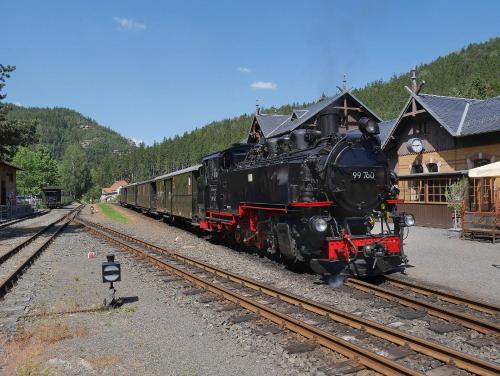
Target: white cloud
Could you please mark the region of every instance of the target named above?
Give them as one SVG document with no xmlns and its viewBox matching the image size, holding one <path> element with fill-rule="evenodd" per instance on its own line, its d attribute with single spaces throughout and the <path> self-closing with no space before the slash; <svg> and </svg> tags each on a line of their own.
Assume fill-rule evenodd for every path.
<svg viewBox="0 0 500 376">
<path fill-rule="evenodd" d="M 24 105 L 20 102 L 16 101 L 14 102 L 13 103 L 13 104 L 20 107 L 24 107 Z"/>
<path fill-rule="evenodd" d="M 240 72 L 245 73 L 251 73 L 252 71 L 252 69 L 247 67 L 239 67 L 236 69 Z"/>
<path fill-rule="evenodd" d="M 254 89 L 273 90 L 277 88 L 277 84 L 273 82 L 257 81 L 258 82 L 254 82 L 249 86 L 253 89 Z"/>
<path fill-rule="evenodd" d="M 125 30 L 142 30 L 146 29 L 146 25 L 143 23 L 137 22 L 131 19 L 129 19 L 122 17 L 113 17 L 113 21 L 117 24 L 120 29 Z"/>
<path fill-rule="evenodd" d="M 141 143 L 144 143 L 144 141 L 140 139 L 131 138 L 130 140 L 134 143 L 136 147 L 139 147 Z"/>
</svg>

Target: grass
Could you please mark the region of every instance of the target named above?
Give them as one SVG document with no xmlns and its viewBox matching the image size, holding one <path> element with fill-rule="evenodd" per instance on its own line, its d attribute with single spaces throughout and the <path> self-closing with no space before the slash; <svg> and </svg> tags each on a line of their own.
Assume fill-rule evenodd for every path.
<svg viewBox="0 0 500 376">
<path fill-rule="evenodd" d="M 43 318 L 38 320 L 33 324 L 19 330 L 14 338 L 9 340 L 0 338 L 0 347 L 4 350 L 0 354 L 0 367 L 7 375 L 30 376 L 48 376 L 50 373 L 45 364 L 46 359 L 45 355 L 47 347 L 63 340 L 78 337 L 82 337 L 88 334 L 87 328 L 81 326 L 71 327 L 59 319 L 49 318 Z"/>
<path fill-rule="evenodd" d="M 129 218 L 118 211 L 111 205 L 106 203 L 99 203 L 97 206 L 103 215 L 112 220 L 122 223 L 127 224 L 131 222 Z"/>
<path fill-rule="evenodd" d="M 92 357 L 86 359 L 92 366 L 95 369 L 100 372 L 107 368 L 111 367 L 120 363 L 121 362 L 121 358 L 119 356 L 110 354 L 111 355 L 104 355 Z"/>
<path fill-rule="evenodd" d="M 113 309 L 108 312 L 108 314 L 129 313 L 135 313 L 137 310 L 137 305 L 131 305 L 125 304 L 118 308 Z"/>
</svg>

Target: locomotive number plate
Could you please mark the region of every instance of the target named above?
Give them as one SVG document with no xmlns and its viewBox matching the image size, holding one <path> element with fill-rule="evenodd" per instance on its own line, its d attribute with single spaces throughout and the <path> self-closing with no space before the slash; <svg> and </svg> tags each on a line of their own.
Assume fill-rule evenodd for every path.
<svg viewBox="0 0 500 376">
<path fill-rule="evenodd" d="M 375 179 L 375 171 L 373 170 L 354 170 L 356 171 L 352 171 L 352 180 L 357 181 L 374 181 Z"/>
</svg>

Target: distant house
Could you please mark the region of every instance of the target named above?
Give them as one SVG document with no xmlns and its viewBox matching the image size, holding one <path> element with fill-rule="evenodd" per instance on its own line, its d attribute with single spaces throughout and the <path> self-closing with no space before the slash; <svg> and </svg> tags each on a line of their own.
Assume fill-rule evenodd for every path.
<svg viewBox="0 0 500 376">
<path fill-rule="evenodd" d="M 100 199 L 101 202 L 107 202 L 112 200 L 118 196 L 121 188 L 129 183 L 125 180 L 120 180 L 115 182 L 109 187 L 103 188 L 102 187 L 102 191 Z"/>
<path fill-rule="evenodd" d="M 414 82 L 413 89 L 406 88 L 409 93 L 409 97 L 398 118 L 384 123 L 381 128 L 382 146 L 389 157 L 393 168 L 399 177 L 400 197 L 406 202 L 398 206 L 399 211 L 414 212 L 418 225 L 441 227 L 450 227 L 452 223 L 452 211 L 447 207 L 445 194 L 450 184 L 466 176 L 469 169 L 491 163 L 500 160 L 500 96 L 483 100 L 424 94 L 420 93 Z M 473 212 L 474 206 L 481 205 L 481 211 L 494 207 L 495 190 L 500 190 L 500 178 L 483 178 L 469 181 L 468 205 Z"/>
<path fill-rule="evenodd" d="M 21 170 L 20 168 L 10 163 L 4 161 L 0 161 L 0 205 L 16 205 L 16 174 L 17 170 Z"/>
</svg>

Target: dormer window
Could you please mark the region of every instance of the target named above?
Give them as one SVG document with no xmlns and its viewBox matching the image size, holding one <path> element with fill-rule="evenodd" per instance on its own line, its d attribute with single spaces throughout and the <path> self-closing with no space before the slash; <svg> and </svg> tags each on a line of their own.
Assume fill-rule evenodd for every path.
<svg viewBox="0 0 500 376">
<path fill-rule="evenodd" d="M 485 158 L 480 158 L 475 160 L 474 161 L 474 167 L 480 167 L 488 164 L 492 162 L 489 159 Z"/>
<path fill-rule="evenodd" d="M 437 163 L 428 163 L 427 166 L 427 171 L 430 173 L 435 173 L 439 172 L 439 168 Z"/>
<path fill-rule="evenodd" d="M 413 166 L 412 164 L 411 173 L 414 174 L 423 173 L 423 166 L 420 164 L 414 164 Z"/>
</svg>

